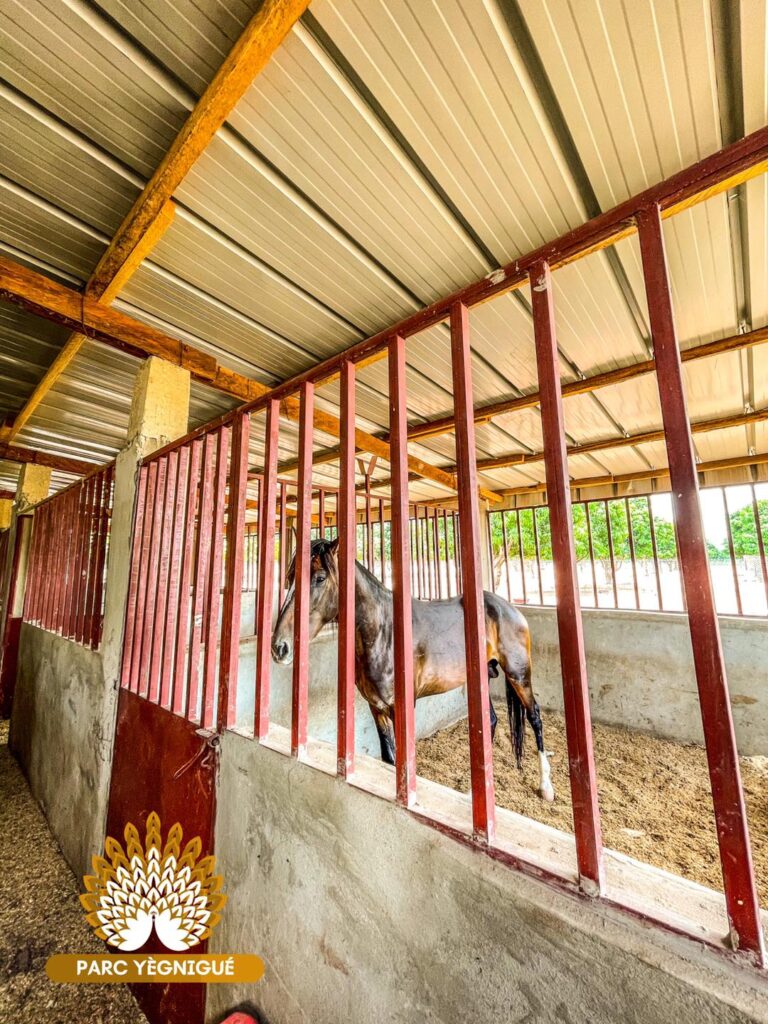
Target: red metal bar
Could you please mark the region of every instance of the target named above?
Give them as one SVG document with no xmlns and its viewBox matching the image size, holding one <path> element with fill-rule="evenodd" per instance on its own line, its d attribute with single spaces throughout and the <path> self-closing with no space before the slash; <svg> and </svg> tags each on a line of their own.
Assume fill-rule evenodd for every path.
<svg viewBox="0 0 768 1024">
<path fill-rule="evenodd" d="M 313 440 L 314 385 L 309 382 L 301 385 L 300 398 L 298 493 L 297 516 L 298 524 L 294 582 L 295 586 L 294 647 L 292 705 L 291 756 L 302 758 L 305 754 L 307 738 L 309 662 L 309 612 L 311 569 L 312 460 Z"/>
<path fill-rule="evenodd" d="M 86 514 L 87 501 L 86 482 L 82 481 L 74 490 L 72 503 L 69 514 L 73 519 L 72 535 L 73 541 L 70 551 L 71 562 L 68 563 L 63 547 L 57 553 L 54 586 L 54 603 L 52 627 L 66 637 L 74 638 L 76 634 L 78 613 L 82 581 L 85 535 L 84 525 Z M 56 527 L 56 503 L 52 503 L 52 520 Z M 66 615 L 62 617 L 62 607 L 66 608 Z"/>
<path fill-rule="evenodd" d="M 539 595 L 539 602 L 543 607 L 544 603 L 542 572 L 540 554 L 540 546 L 538 530 L 538 524 L 537 509 L 532 509 L 532 518 L 535 558 L 536 562 L 537 576 Z"/>
<path fill-rule="evenodd" d="M 318 497 L 318 511 L 319 533 L 320 539 L 325 539 L 325 490 L 320 487 Z"/>
<path fill-rule="evenodd" d="M 75 621 L 74 637 L 77 643 L 83 643 L 85 627 L 85 610 L 89 581 L 90 557 L 90 551 L 92 539 L 92 532 L 95 476 L 90 476 L 83 484 L 84 495 L 82 511 L 83 515 L 79 525 L 81 536 L 79 575 Z"/>
<path fill-rule="evenodd" d="M 200 472 L 203 441 L 197 438 L 190 444 L 190 460 L 185 499 L 184 524 L 184 537 L 182 549 L 178 618 L 174 656 L 174 666 L 172 690 L 172 711 L 178 715 L 188 715 L 189 693 L 192 678 L 191 663 L 186 658 L 188 641 L 190 645 L 195 624 L 190 621 L 190 604 L 192 599 L 190 589 L 193 573 L 197 513 L 199 497 Z"/>
<path fill-rule="evenodd" d="M 530 278 L 537 362 L 541 403 L 541 415 L 556 590 L 559 643 L 564 696 L 564 706 L 578 869 L 582 886 L 591 891 L 600 891 L 603 884 L 601 831 L 593 750 L 588 685 L 574 543 L 570 493 L 551 277 L 548 264 L 541 263 L 531 270 Z"/>
<path fill-rule="evenodd" d="M 267 734 L 269 727 L 269 711 L 271 664 L 271 640 L 273 615 L 275 526 L 275 507 L 277 487 L 277 470 L 279 450 L 279 402 L 275 401 L 267 406 L 265 445 L 265 462 L 261 493 L 260 540 L 261 556 L 259 566 L 259 580 L 257 592 L 256 623 L 257 650 L 256 663 L 254 735 L 262 740 Z M 278 592 L 282 604 L 285 566 L 285 519 L 286 489 L 285 484 L 280 484 L 280 576 Z"/>
<path fill-rule="evenodd" d="M 232 427 L 227 426 L 218 430 L 217 458 L 213 494 L 213 514 L 210 570 L 208 574 L 205 607 L 204 635 L 203 691 L 201 724 L 204 729 L 211 730 L 222 727 L 216 717 L 217 704 L 216 689 L 217 650 L 219 635 L 219 617 L 221 602 L 222 569 L 225 509 L 227 500 L 227 482 L 229 453 Z M 225 694 L 219 697 L 227 704 L 229 697 Z M 239 618 L 234 628 L 239 637 Z M 240 583 L 238 579 L 236 592 L 240 593 Z"/>
<path fill-rule="evenodd" d="M 490 722 L 480 528 L 477 500 L 478 489 L 468 310 L 465 305 L 458 303 L 451 310 L 451 347 L 456 433 L 457 472 L 462 560 L 462 586 L 465 634 L 467 695 L 473 823 L 473 833 L 478 840 L 490 844 L 495 836 L 495 804 Z"/>
<path fill-rule="evenodd" d="M 744 800 L 724 662 L 699 503 L 697 473 L 689 423 L 659 209 L 655 206 L 642 210 L 636 218 L 656 365 L 658 389 L 666 440 L 674 512 L 678 530 L 678 552 L 683 579 L 709 769 L 731 937 L 734 947 L 748 952 L 763 962 L 765 955 Z"/>
<path fill-rule="evenodd" d="M 439 531 L 438 528 L 438 514 L 437 509 L 434 509 L 431 517 L 432 525 L 432 535 L 434 559 L 434 566 L 436 593 L 438 599 L 442 599 L 442 582 L 440 568 Z"/>
<path fill-rule="evenodd" d="M 384 512 L 384 501 L 380 497 L 378 504 L 380 534 L 379 538 L 380 546 L 381 580 L 386 586 L 386 560 L 385 535 Z"/>
<path fill-rule="evenodd" d="M 355 382 L 356 376 L 354 364 L 345 362 L 342 367 L 340 387 L 341 393 L 341 452 L 339 470 L 340 489 L 337 501 L 337 525 L 339 540 L 338 561 L 339 571 L 338 695 L 337 714 L 337 771 L 340 777 L 345 778 L 354 771 L 355 753 L 354 709 L 355 705 L 355 568 L 356 544 L 355 443 L 356 405 Z"/>
<path fill-rule="evenodd" d="M 521 513 L 518 508 L 515 512 L 520 561 L 523 599 L 523 604 L 527 603 L 527 589 L 525 577 L 525 555 L 524 551 L 521 521 Z"/>
<path fill-rule="evenodd" d="M 192 602 L 192 619 L 190 625 L 190 640 L 188 648 L 188 674 L 185 717 L 190 720 L 198 720 L 203 715 L 198 716 L 198 704 L 200 696 L 200 683 L 201 667 L 200 663 L 205 599 L 208 579 L 210 572 L 211 534 L 213 507 L 213 491 L 214 468 L 218 437 L 215 432 L 205 436 L 196 535 L 196 555 Z"/>
<path fill-rule="evenodd" d="M 160 684 L 162 667 L 167 654 L 163 647 L 166 620 L 172 539 L 171 534 L 176 495 L 175 491 L 178 472 L 179 448 L 170 453 L 167 458 L 166 477 L 162 505 L 162 522 L 158 554 L 158 574 L 156 604 L 152 632 L 151 650 L 148 683 L 148 696 L 151 701 L 157 703 L 160 699 Z"/>
<path fill-rule="evenodd" d="M 164 653 L 160 683 L 160 705 L 169 709 L 172 704 L 172 687 L 175 658 L 179 608 L 181 603 L 180 583 L 181 577 L 181 558 L 184 528 L 184 515 L 190 458 L 190 447 L 186 446 L 178 450 L 179 456 L 176 468 L 175 491 L 169 565 L 169 580 L 163 641 Z"/>
<path fill-rule="evenodd" d="M 245 520 L 248 478 L 250 415 L 245 413 L 235 419 L 232 429 L 232 447 L 229 477 L 226 537 L 227 548 L 220 647 L 217 725 L 220 732 L 235 725 L 239 668 L 240 632 L 244 562 Z M 259 502 L 261 515 L 262 488 L 260 484 Z"/>
<path fill-rule="evenodd" d="M 450 564 L 449 557 L 448 534 L 448 519 L 447 510 L 443 508 L 442 513 L 443 535 L 444 541 L 445 563 L 446 589 L 446 597 L 453 597 L 453 589 L 451 585 Z"/>
<path fill-rule="evenodd" d="M 596 573 L 596 566 L 594 548 L 594 542 L 591 521 L 591 503 L 587 501 L 584 505 L 587 529 L 588 542 L 593 588 L 593 599 L 595 608 L 599 608 L 599 594 Z"/>
<path fill-rule="evenodd" d="M 135 611 L 133 622 L 132 654 L 129 687 L 135 693 L 139 693 L 142 636 L 149 574 L 149 562 L 155 506 L 155 497 L 159 464 L 156 460 L 149 465 L 148 470 L 140 563 Z"/>
<path fill-rule="evenodd" d="M 88 558 L 89 564 L 87 592 L 85 598 L 83 616 L 83 642 L 88 646 L 92 646 L 92 639 L 94 626 L 93 611 L 96 590 L 100 587 L 97 578 L 97 559 L 102 506 L 104 498 L 104 492 L 106 472 L 94 475 L 93 480 L 93 487 L 91 521 L 91 539 Z"/>
<path fill-rule="evenodd" d="M 725 488 L 721 488 L 721 493 L 725 519 L 726 531 L 736 602 L 738 615 L 743 615 L 743 610 L 734 543 L 729 514 L 726 492 Z"/>
<path fill-rule="evenodd" d="M 168 469 L 168 456 L 158 461 L 155 505 L 152 511 L 152 525 L 147 572 L 147 588 L 141 636 L 139 679 L 139 694 L 145 698 L 149 693 L 149 675 L 159 572 L 160 568 L 160 544 L 164 514 L 165 485 Z"/>
<path fill-rule="evenodd" d="M 504 557 L 505 561 L 505 567 L 507 582 L 507 597 L 510 603 L 513 599 L 511 581 L 511 573 L 509 561 L 508 539 L 506 525 L 506 511 L 502 511 L 501 516 L 502 536 Z"/>
<path fill-rule="evenodd" d="M 405 806 L 411 805 L 415 797 L 416 779 L 415 748 L 415 710 L 412 631 L 412 606 L 409 567 L 410 562 L 408 529 L 409 519 L 407 441 L 407 415 L 405 339 L 398 335 L 390 341 L 388 358 L 390 411 L 391 521 L 394 636 L 394 718 L 397 802 Z"/>
<path fill-rule="evenodd" d="M 93 615 L 94 628 L 92 640 L 92 644 L 97 650 L 100 646 L 104 621 L 104 608 L 106 577 L 105 573 L 108 543 L 110 532 L 111 518 L 114 505 L 114 463 L 107 470 L 105 480 L 105 499 L 100 514 L 100 525 L 96 563 L 97 587 L 94 600 Z"/>
<path fill-rule="evenodd" d="M 285 584 L 287 567 L 286 560 L 287 538 L 286 504 L 287 492 L 287 485 L 281 482 L 280 487 L 279 535 L 279 558 L 280 586 L 279 593 L 281 603 L 284 598 L 286 591 Z"/>
<path fill-rule="evenodd" d="M 147 498 L 147 484 L 150 467 L 142 465 L 139 470 L 132 550 L 123 645 L 121 683 L 122 687 L 130 687 L 136 631 L 137 609 L 144 530 L 146 520 Z"/>
</svg>

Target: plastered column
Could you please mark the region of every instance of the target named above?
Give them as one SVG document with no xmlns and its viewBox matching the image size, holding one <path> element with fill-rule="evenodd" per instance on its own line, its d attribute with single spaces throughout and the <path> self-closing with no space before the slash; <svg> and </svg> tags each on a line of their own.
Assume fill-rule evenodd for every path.
<svg viewBox="0 0 768 1024">
<path fill-rule="evenodd" d="M 158 359 L 149 357 L 143 364 L 136 381 L 132 403 L 126 447 L 117 456 L 115 464 L 115 483 L 106 584 L 104 624 L 101 649 L 104 677 L 105 706 L 101 734 L 102 751 L 100 759 L 104 773 L 102 783 L 96 788 L 101 804 L 98 811 L 103 836 L 106 825 L 124 623 L 130 568 L 132 540 L 131 531 L 140 463 L 141 459 L 188 432 L 190 375 L 188 371 Z"/>
<path fill-rule="evenodd" d="M 5 530 L 10 528 L 12 515 L 13 503 L 12 499 L 0 499 L 0 530 Z"/>
<path fill-rule="evenodd" d="M 50 490 L 51 474 L 51 469 L 43 466 L 28 464 L 23 466 L 18 480 L 15 505 L 17 515 L 26 512 L 33 506 L 46 499 Z"/>
</svg>

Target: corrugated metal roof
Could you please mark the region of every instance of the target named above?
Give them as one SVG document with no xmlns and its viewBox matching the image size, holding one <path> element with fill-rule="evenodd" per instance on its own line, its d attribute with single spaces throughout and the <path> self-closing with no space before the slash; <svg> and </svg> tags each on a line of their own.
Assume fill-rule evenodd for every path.
<svg viewBox="0 0 768 1024">
<path fill-rule="evenodd" d="M 282 380 L 560 233 L 720 147 L 735 133 L 754 130 L 768 121 L 766 7 L 742 1 L 739 11 L 742 94 L 731 111 L 718 86 L 722 44 L 707 0 L 588 0 L 575 6 L 554 0 L 518 0 L 522 24 L 502 0 L 316 0 L 179 188 L 176 220 L 121 294 L 117 307 L 216 356 L 222 364 L 269 384 Z M 107 242 L 257 5 L 241 0 L 31 0 L 3 0 L 0 24 L 0 121 L 13 144 L 0 153 L 0 247 L 78 283 L 88 278 Z M 678 332 L 684 347 L 736 333 L 745 314 L 750 327 L 768 323 L 768 183 L 765 177 L 664 222 Z M 647 314 L 636 240 L 630 239 L 554 274 L 563 381 L 647 359 Z M 101 462 L 123 444 L 137 361 L 89 342 L 22 432 L 19 442 Z M 475 402 L 483 403 L 532 391 L 537 387 L 529 297 L 525 290 L 471 311 Z M 761 348 L 685 365 L 690 415 L 696 421 L 768 403 L 768 352 Z M 661 423 L 654 378 L 646 377 L 565 402 L 566 426 L 572 444 L 655 428 Z M 0 306 L 1 415 L 18 410 L 67 332 Z M 440 326 L 408 342 L 409 415 L 414 422 L 452 410 L 448 333 Z M 539 413 L 529 409 L 477 427 L 478 457 L 542 450 Z M 664 466 L 663 444 L 618 448 L 571 460 L 575 477 Z M 359 372 L 358 412 L 367 429 L 385 431 L 388 418 L 386 363 L 381 361 Z M 763 426 L 695 436 L 701 459 L 744 453 L 767 440 Z M 489 487 L 525 485 L 543 478 L 543 463 L 482 474 Z M 196 423 L 230 406 L 229 399 L 195 384 L 191 420 Z M 453 436 L 414 445 L 414 453 L 439 465 L 455 460 Z M 288 423 L 280 442 L 286 459 L 295 448 L 296 429 Z M 745 229 L 741 254 L 734 231 L 741 202 Z M 335 479 L 335 466 L 318 467 L 318 482 Z M 328 409 L 337 403 L 337 387 L 321 390 Z M 748 310 L 738 308 L 741 267 Z M 420 483 L 414 494 L 438 492 Z"/>
</svg>

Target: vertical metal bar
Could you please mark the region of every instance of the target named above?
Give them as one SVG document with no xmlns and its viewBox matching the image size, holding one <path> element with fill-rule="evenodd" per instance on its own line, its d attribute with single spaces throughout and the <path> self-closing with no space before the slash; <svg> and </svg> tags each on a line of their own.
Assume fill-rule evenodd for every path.
<svg viewBox="0 0 768 1024">
<path fill-rule="evenodd" d="M 507 582 L 507 597 L 510 602 L 513 600 L 511 582 L 511 575 L 509 559 L 508 540 L 506 525 L 506 510 L 500 513 L 501 517 L 503 551 L 505 563 L 505 570 Z"/>
<path fill-rule="evenodd" d="M 173 674 L 179 608 L 181 599 L 180 588 L 181 568 L 180 564 L 184 524 L 185 497 L 190 459 L 190 446 L 184 445 L 179 451 L 176 469 L 175 494 L 169 564 L 169 580 L 165 621 L 163 625 L 163 640 L 164 652 L 160 682 L 160 704 L 165 707 L 171 707 L 171 686 Z"/>
<path fill-rule="evenodd" d="M 488 522 L 488 528 L 486 532 L 488 549 L 488 556 L 491 576 L 490 581 L 491 585 L 491 589 L 494 594 L 498 591 L 496 590 L 495 569 L 495 564 L 492 534 L 492 521 L 491 516 L 496 514 L 486 510 L 486 514 Z"/>
<path fill-rule="evenodd" d="M 94 604 L 92 610 L 92 618 L 93 626 L 91 644 L 94 649 L 99 649 L 101 641 L 103 628 L 106 559 L 113 504 L 114 463 L 106 470 L 102 505 L 100 512 L 100 522 L 97 554 L 96 559 L 96 587 L 94 593 Z"/>
<path fill-rule="evenodd" d="M 197 512 L 199 497 L 200 468 L 203 445 L 202 438 L 192 441 L 185 499 L 184 522 L 184 537 L 182 551 L 177 628 L 175 644 L 172 692 L 172 711 L 179 715 L 186 715 L 187 711 L 191 673 L 186 655 L 188 645 L 191 641 L 194 624 L 190 622 L 190 608 L 192 597 L 190 590 L 193 574 Z"/>
<path fill-rule="evenodd" d="M 201 652 L 205 593 L 210 567 L 214 467 L 217 444 L 216 434 L 208 433 L 204 440 L 203 460 L 197 518 L 195 568 L 192 601 L 192 612 L 188 650 L 188 673 L 185 717 L 189 720 L 199 720 L 198 705 L 200 694 Z"/>
<path fill-rule="evenodd" d="M 618 609 L 618 593 L 616 577 L 616 571 L 612 530 L 609 505 L 607 499 L 603 502 L 605 512 L 609 557 L 611 568 L 613 597 L 614 601 L 614 607 Z"/>
<path fill-rule="evenodd" d="M 445 558 L 446 596 L 450 598 L 453 596 L 453 590 L 451 582 L 449 554 L 448 537 L 448 517 L 447 510 L 443 508 L 442 513 L 443 534 Z"/>
<path fill-rule="evenodd" d="M 149 674 L 158 580 L 160 557 L 160 543 L 164 511 L 165 487 L 167 471 L 167 455 L 158 459 L 155 508 L 153 510 L 151 535 L 147 571 L 148 579 L 143 621 L 141 629 L 141 639 L 139 681 L 139 695 L 146 697 L 149 693 Z"/>
<path fill-rule="evenodd" d="M 209 730 L 216 728 L 221 732 L 221 722 L 217 717 L 216 680 L 221 594 L 225 507 L 227 498 L 227 485 L 228 463 L 232 428 L 226 425 L 217 431 L 217 456 L 213 495 L 213 511 L 211 557 L 206 600 L 206 620 L 204 626 L 204 659 L 202 713 L 201 722 L 203 728 Z M 228 707 L 228 694 L 221 694 L 221 680 L 218 679 L 219 701 Z M 235 630 L 239 635 L 239 619 Z M 239 580 L 237 590 L 239 595 Z"/>
<path fill-rule="evenodd" d="M 625 512 L 627 520 L 628 539 L 633 575 L 633 581 L 636 609 L 640 610 L 640 598 L 636 556 L 631 515 L 631 511 L 628 498 L 624 498 Z"/>
<path fill-rule="evenodd" d="M 340 486 L 337 502 L 337 525 L 339 541 L 338 557 L 339 573 L 338 693 L 337 712 L 337 772 L 340 777 L 345 778 L 354 771 L 355 750 L 354 710 L 355 696 L 355 580 L 356 540 L 355 476 L 356 372 L 353 362 L 344 361 L 341 371 L 341 451 L 339 471 Z"/>
<path fill-rule="evenodd" d="M 525 557 L 524 552 L 520 509 L 516 509 L 515 511 L 520 563 L 521 571 L 523 599 L 524 604 L 528 603 L 526 582 L 525 575 Z"/>
<path fill-rule="evenodd" d="M 320 487 L 318 498 L 318 511 L 319 531 L 318 535 L 320 539 L 325 539 L 325 490 Z"/>
<path fill-rule="evenodd" d="M 280 601 L 282 604 L 286 591 L 285 585 L 287 566 L 286 562 L 287 538 L 287 520 L 286 513 L 287 485 L 281 482 L 280 489 L 279 536 L 279 570 L 280 574 L 279 587 L 279 593 Z"/>
<path fill-rule="evenodd" d="M 373 540 L 371 510 L 371 487 L 370 462 L 368 469 L 366 469 L 364 478 L 365 492 L 365 527 L 366 549 L 366 563 L 370 572 L 373 572 L 374 559 L 373 552 Z"/>
<path fill-rule="evenodd" d="M 168 584 L 170 572 L 171 539 L 179 454 L 178 450 L 173 450 L 168 454 L 165 487 L 162 503 L 163 507 L 162 528 L 159 544 L 158 558 L 159 564 L 156 604 L 153 626 L 148 688 L 149 699 L 156 704 L 160 698 L 160 681 L 163 662 L 168 653 L 164 649 L 165 623 L 168 595 Z"/>
<path fill-rule="evenodd" d="M 599 597 L 596 573 L 596 568 L 594 548 L 594 543 L 591 522 L 591 503 L 587 501 L 584 504 L 586 520 L 589 552 L 592 578 L 593 588 L 593 599 L 595 608 L 599 608 Z"/>
<path fill-rule="evenodd" d="M 235 726 L 239 669 L 240 635 L 244 562 L 245 520 L 248 477 L 250 418 L 249 413 L 239 413 L 234 421 L 232 428 L 232 445 L 229 476 L 226 540 L 227 549 L 220 646 L 217 725 L 219 732 Z M 259 516 L 263 514 L 261 485 L 259 491 Z"/>
<path fill-rule="evenodd" d="M 727 910 L 733 945 L 764 960 L 764 946 L 740 772 L 725 669 L 698 496 L 698 482 L 670 292 L 660 213 L 657 205 L 638 212 L 637 224 L 656 366 L 658 390 L 665 433 L 675 518 L 678 529 L 678 555 L 682 571 L 717 828 Z"/>
<path fill-rule="evenodd" d="M 412 604 L 409 572 L 407 422 L 405 339 L 397 334 L 389 343 L 388 359 L 390 412 L 391 518 L 394 637 L 394 717 L 397 802 L 408 807 L 415 798 L 416 776 L 415 753 L 415 712 L 412 625 Z"/>
<path fill-rule="evenodd" d="M 84 628 L 84 611 L 87 593 L 88 577 L 89 552 L 91 537 L 93 494 L 94 478 L 90 477 L 82 483 L 82 497 L 81 514 L 78 525 L 80 540 L 78 565 L 77 600 L 74 610 L 73 637 L 77 643 L 82 643 Z"/>
<path fill-rule="evenodd" d="M 539 595 L 539 602 L 543 607 L 544 601 L 542 575 L 540 556 L 540 547 L 538 531 L 537 514 L 538 508 L 532 509 L 532 518 L 535 554 Z"/>
<path fill-rule="evenodd" d="M 269 712 L 271 669 L 271 637 L 272 631 L 275 558 L 275 507 L 277 491 L 277 470 L 279 450 L 279 400 L 272 399 L 268 403 L 266 413 L 264 474 L 262 480 L 260 528 L 259 544 L 261 553 L 260 557 L 256 609 L 256 636 L 257 640 L 254 733 L 257 739 L 265 739 L 269 729 Z M 278 590 L 279 601 L 282 605 L 285 568 L 285 520 L 286 484 L 280 484 L 280 575 Z"/>
<path fill-rule="evenodd" d="M 51 625 L 55 625 L 57 614 L 62 636 L 70 636 L 70 622 L 74 620 L 74 610 L 76 606 L 76 583 L 75 576 L 77 560 L 77 549 L 79 538 L 79 518 L 77 510 L 82 492 L 82 484 L 77 484 L 58 499 L 54 499 L 49 506 L 51 513 L 51 531 L 54 519 L 59 519 L 59 529 L 63 526 L 64 542 L 55 544 L 48 540 L 54 552 L 50 565 L 53 572 L 50 582 L 48 604 Z"/>
<path fill-rule="evenodd" d="M 652 505 L 650 496 L 646 496 L 646 501 L 649 520 L 649 529 L 652 549 L 652 553 L 655 570 L 657 593 L 657 597 L 659 610 L 664 610 L 663 592 L 662 591 L 659 560 L 653 513 Z"/>
<path fill-rule="evenodd" d="M 457 476 L 462 557 L 462 586 L 465 634 L 467 698 L 472 798 L 473 830 L 475 837 L 481 842 L 492 843 L 495 833 L 495 803 L 489 707 L 488 673 L 486 655 L 485 609 L 483 588 L 476 451 L 468 309 L 462 302 L 452 305 L 450 320 L 452 367 L 456 432 Z"/>
<path fill-rule="evenodd" d="M 755 524 L 759 555 L 760 559 L 763 584 L 765 589 L 767 612 L 768 610 L 768 566 L 766 562 L 766 554 L 765 545 L 759 513 L 759 508 L 756 496 L 755 485 L 751 484 L 752 507 Z"/>
<path fill-rule="evenodd" d="M 570 492 L 551 276 L 548 264 L 542 261 L 531 270 L 530 277 L 547 485 L 556 587 L 558 629 L 577 860 L 582 886 L 591 891 L 601 891 L 603 880 L 601 831 L 593 750 L 587 674 L 574 544 Z"/>
<path fill-rule="evenodd" d="M 88 581 L 83 610 L 83 621 L 82 642 L 87 646 L 92 647 L 94 594 L 97 587 L 96 566 L 101 518 L 100 513 L 102 503 L 106 471 L 94 475 L 91 510 L 91 539 L 88 552 Z"/>
<path fill-rule="evenodd" d="M 158 464 L 156 460 L 150 463 L 147 472 L 147 481 L 140 564 L 138 576 L 137 593 L 133 630 L 131 671 L 129 688 L 135 693 L 139 692 L 141 668 L 141 650 L 145 607 L 149 578 L 149 564 L 152 530 L 156 502 L 155 497 L 157 484 Z"/>
<path fill-rule="evenodd" d="M 410 562 L 410 568 L 411 586 L 415 596 L 419 596 L 418 573 L 417 574 L 418 551 L 416 542 L 415 521 L 415 517 L 410 519 L 410 508 L 409 515 L 408 526 L 410 550 L 415 555 Z"/>
<path fill-rule="evenodd" d="M 311 572 L 312 452 L 313 446 L 314 384 L 306 382 L 301 385 L 300 396 L 298 491 L 297 519 L 298 523 L 295 569 L 293 690 L 292 695 L 291 753 L 295 757 L 303 758 L 306 750 L 307 736 L 309 657 L 309 611 Z"/>
<path fill-rule="evenodd" d="M 380 553 L 381 575 L 381 580 L 386 586 L 386 569 L 385 538 L 384 515 L 384 502 L 382 497 L 378 501 L 379 524 L 380 530 L 379 541 Z"/>
<path fill-rule="evenodd" d="M 724 512 L 727 538 L 737 609 L 737 613 L 739 616 L 743 615 L 743 610 L 733 537 L 725 488 L 720 488 Z"/>
<path fill-rule="evenodd" d="M 437 509 L 434 509 L 431 517 L 432 521 L 432 531 L 434 562 L 434 568 L 436 587 L 436 595 L 437 599 L 442 599 L 442 584 L 440 554 L 438 522 L 438 514 Z"/>
</svg>

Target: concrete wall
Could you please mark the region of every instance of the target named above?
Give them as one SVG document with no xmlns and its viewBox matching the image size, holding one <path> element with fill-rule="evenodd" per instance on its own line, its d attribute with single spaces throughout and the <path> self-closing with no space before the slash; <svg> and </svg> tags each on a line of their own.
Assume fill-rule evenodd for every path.
<svg viewBox="0 0 768 1024">
<path fill-rule="evenodd" d="M 25 623 L 22 627 L 17 683 L 11 723 L 10 746 L 26 771 L 32 793 L 40 803 L 67 861 L 79 877 L 89 868 L 92 856 L 102 849 L 111 764 L 116 693 L 105 685 L 101 656 L 96 652 Z"/>
<path fill-rule="evenodd" d="M 679 614 L 585 609 L 583 613 L 585 641 L 593 718 L 598 721 L 625 726 L 683 742 L 703 742 L 699 707 L 687 618 Z M 738 745 L 741 755 L 768 755 L 768 620 L 721 617 L 720 624 Z M 531 629 L 534 689 L 543 708 L 562 710 L 562 688 L 555 608 L 521 607 Z M 494 692 L 502 696 L 502 689 L 496 682 Z"/>
<path fill-rule="evenodd" d="M 223 735 L 217 801 L 216 856 L 230 899 L 210 944 L 216 952 L 256 952 L 266 960 L 266 974 L 258 986 L 209 986 L 208 1020 L 217 1022 L 233 1006 L 251 1004 L 269 1024 L 339 1024 L 451 1022 L 564 1024 L 634 1022 L 650 1024 L 724 1024 L 768 1020 L 768 991 L 765 978 L 736 967 L 692 942 L 649 927 L 614 910 L 559 892 L 505 867 L 416 821 L 397 806 L 232 733 Z"/>
</svg>

